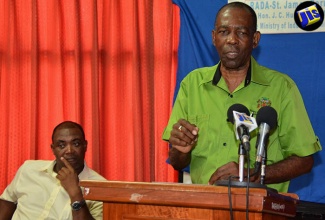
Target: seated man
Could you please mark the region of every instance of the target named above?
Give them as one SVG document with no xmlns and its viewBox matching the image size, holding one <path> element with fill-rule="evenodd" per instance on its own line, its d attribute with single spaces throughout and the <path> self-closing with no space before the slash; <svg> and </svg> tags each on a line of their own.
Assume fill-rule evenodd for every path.
<svg viewBox="0 0 325 220">
<path fill-rule="evenodd" d="M 83 128 L 79 124 L 69 121 L 65 121 L 56 126 L 53 131 L 51 148 L 56 159 L 53 161 L 35 160 L 35 161 L 30 160 L 25 162 L 19 169 L 12 181 L 0 197 L 0 220 L 9 219 L 72 219 L 102 219 L 102 202 L 94 201 L 85 201 L 79 184 L 79 180 L 105 180 L 105 178 L 89 168 L 84 161 L 87 145 Z"/>
</svg>

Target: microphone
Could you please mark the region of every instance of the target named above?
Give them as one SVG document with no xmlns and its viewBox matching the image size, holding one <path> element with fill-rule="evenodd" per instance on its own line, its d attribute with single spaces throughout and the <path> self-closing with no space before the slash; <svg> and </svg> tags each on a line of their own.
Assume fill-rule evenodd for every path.
<svg viewBox="0 0 325 220">
<path fill-rule="evenodd" d="M 241 144 L 239 146 L 239 178 L 239 182 L 243 182 L 244 180 L 244 168 L 245 159 L 246 151 L 247 153 L 250 149 L 250 137 L 249 132 L 256 128 L 257 126 L 255 119 L 255 118 L 249 116 L 249 111 L 244 105 L 238 104 L 234 104 L 229 108 L 227 112 L 228 120 L 229 121 L 235 125 L 236 138 L 241 140 Z"/>
<path fill-rule="evenodd" d="M 236 138 L 241 140 L 241 142 L 246 150 L 249 150 L 250 146 L 250 137 L 249 133 L 257 127 L 256 121 L 255 118 L 249 116 L 249 111 L 244 105 L 238 104 L 234 104 L 229 108 L 227 113 L 228 119 L 231 123 L 235 124 L 235 128 Z"/>
<path fill-rule="evenodd" d="M 269 133 L 272 129 L 276 127 L 277 123 L 277 113 L 274 108 L 273 108 L 269 106 L 265 106 L 261 108 L 260 108 L 258 112 L 257 111 L 256 119 L 257 123 L 259 126 L 259 132 L 256 144 L 257 151 L 256 152 L 256 156 L 255 171 L 257 172 L 260 168 L 262 160 L 262 159 L 265 155 L 265 147 L 268 140 L 269 134 Z"/>
<path fill-rule="evenodd" d="M 232 123 L 234 123 L 234 118 L 233 111 L 241 112 L 247 114 L 245 115 L 249 115 L 250 113 L 246 106 L 236 103 L 238 104 L 232 104 L 234 105 L 230 106 L 227 112 L 227 118 L 229 119 L 226 119 Z"/>
</svg>

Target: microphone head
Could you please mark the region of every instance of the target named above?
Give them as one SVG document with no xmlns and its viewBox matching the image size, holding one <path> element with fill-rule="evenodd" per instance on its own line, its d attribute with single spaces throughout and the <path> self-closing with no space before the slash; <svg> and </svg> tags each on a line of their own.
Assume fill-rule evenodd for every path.
<svg viewBox="0 0 325 220">
<path fill-rule="evenodd" d="M 277 114 L 276 110 L 272 107 L 268 106 L 264 106 L 259 109 L 256 116 L 256 119 L 258 126 L 262 123 L 265 123 L 269 125 L 271 131 L 277 124 Z"/>
<path fill-rule="evenodd" d="M 236 103 L 238 104 L 232 104 L 234 105 L 230 106 L 227 112 L 227 120 L 231 122 L 232 123 L 234 123 L 234 118 L 233 111 L 238 111 L 236 112 L 244 113 L 249 116 L 250 114 L 250 113 L 246 106 Z"/>
</svg>

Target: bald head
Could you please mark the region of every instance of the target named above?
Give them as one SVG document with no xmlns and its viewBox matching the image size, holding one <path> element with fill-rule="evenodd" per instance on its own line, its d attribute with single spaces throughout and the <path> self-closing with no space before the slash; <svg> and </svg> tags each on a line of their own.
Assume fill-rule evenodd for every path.
<svg viewBox="0 0 325 220">
<path fill-rule="evenodd" d="M 218 12 L 215 19 L 215 25 L 216 27 L 218 16 L 222 13 L 227 9 L 232 8 L 238 8 L 246 10 L 250 15 L 252 19 L 252 27 L 253 32 L 256 32 L 257 28 L 257 17 L 255 11 L 248 5 L 244 3 L 240 2 L 234 2 L 227 4 L 222 7 Z"/>
<path fill-rule="evenodd" d="M 85 134 L 83 129 L 81 125 L 75 122 L 71 121 L 65 121 L 61 123 L 56 126 L 53 131 L 52 136 L 52 143 L 54 139 L 54 136 L 57 130 L 65 128 L 76 128 L 80 130 L 82 135 L 83 139 L 85 139 Z"/>
</svg>

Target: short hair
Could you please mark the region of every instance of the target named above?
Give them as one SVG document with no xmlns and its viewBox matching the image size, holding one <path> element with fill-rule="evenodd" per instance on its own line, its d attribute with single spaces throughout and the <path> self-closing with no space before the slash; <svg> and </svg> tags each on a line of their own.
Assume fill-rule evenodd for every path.
<svg viewBox="0 0 325 220">
<path fill-rule="evenodd" d="M 76 128 L 80 130 L 82 134 L 82 136 L 84 139 L 85 141 L 85 134 L 82 126 L 79 124 L 75 122 L 71 121 L 66 121 L 62 122 L 55 127 L 52 134 L 52 143 L 54 140 L 54 135 L 58 129 L 65 128 Z"/>
<path fill-rule="evenodd" d="M 241 2 L 232 2 L 227 4 L 222 7 L 221 7 L 216 16 L 214 26 L 216 26 L 217 20 L 218 17 L 221 11 L 226 8 L 238 8 L 245 9 L 251 16 L 253 20 L 253 31 L 256 32 L 257 28 L 257 17 L 256 13 L 248 4 Z"/>
</svg>

